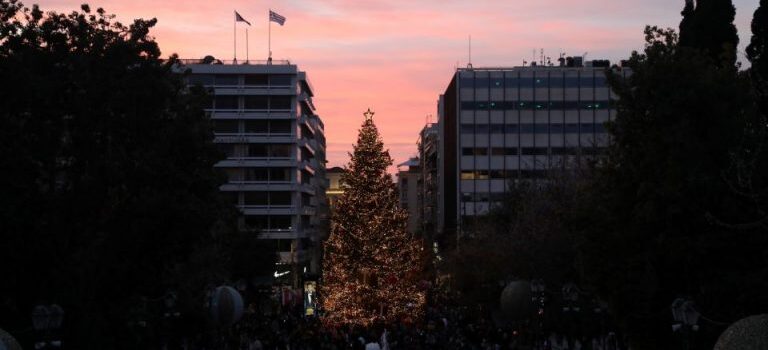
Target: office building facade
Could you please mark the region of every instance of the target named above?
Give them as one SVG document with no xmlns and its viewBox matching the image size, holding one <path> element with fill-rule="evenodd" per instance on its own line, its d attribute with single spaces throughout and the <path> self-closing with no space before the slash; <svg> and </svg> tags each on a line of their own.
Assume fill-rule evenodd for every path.
<svg viewBox="0 0 768 350">
<path fill-rule="evenodd" d="M 493 205 L 500 202 L 513 181 L 545 178 L 555 169 L 577 167 L 598 156 L 610 141 L 603 125 L 615 116 L 612 100 L 616 97 L 607 85 L 606 74 L 609 64 L 602 60 L 582 63 L 580 58 L 562 59 L 559 66 L 532 66 L 501 68 L 462 68 L 457 70 L 439 101 L 439 178 L 438 231 L 449 236 L 474 225 L 477 218 L 487 213 Z"/>
</svg>

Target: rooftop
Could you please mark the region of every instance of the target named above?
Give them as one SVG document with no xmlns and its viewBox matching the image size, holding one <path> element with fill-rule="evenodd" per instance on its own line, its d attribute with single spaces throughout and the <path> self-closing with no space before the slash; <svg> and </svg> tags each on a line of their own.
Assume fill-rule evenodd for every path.
<svg viewBox="0 0 768 350">
<path fill-rule="evenodd" d="M 217 65 L 262 65 L 266 66 L 273 65 L 291 65 L 290 60 L 223 60 L 217 59 L 212 56 L 206 56 L 205 58 L 195 59 L 179 59 L 179 62 L 184 65 L 198 64 Z"/>
</svg>

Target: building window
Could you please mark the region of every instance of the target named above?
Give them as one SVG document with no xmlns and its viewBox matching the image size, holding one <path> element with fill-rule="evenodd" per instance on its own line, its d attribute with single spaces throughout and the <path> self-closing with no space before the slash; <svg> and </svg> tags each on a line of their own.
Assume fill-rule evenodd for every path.
<svg viewBox="0 0 768 350">
<path fill-rule="evenodd" d="M 225 158 L 232 158 L 236 157 L 236 144 L 220 143 L 216 145 L 219 151 L 223 154 L 224 154 Z"/>
<path fill-rule="evenodd" d="M 493 134 L 500 134 L 504 133 L 505 129 L 505 128 L 504 124 L 491 124 L 490 127 L 490 132 Z"/>
<path fill-rule="evenodd" d="M 228 179 L 228 182 L 235 183 L 243 181 L 243 169 L 237 168 L 226 168 L 224 171 Z"/>
<path fill-rule="evenodd" d="M 215 100 L 215 109 L 238 109 L 239 107 L 238 96 L 220 95 L 222 96 L 216 96 L 214 100 Z"/>
<path fill-rule="evenodd" d="M 267 86 L 268 84 L 268 75 L 264 74 L 248 74 L 244 76 L 244 84 L 248 86 Z"/>
<path fill-rule="evenodd" d="M 573 147 L 553 147 L 551 151 L 553 155 L 576 155 L 577 153 L 577 148 Z"/>
<path fill-rule="evenodd" d="M 288 206 L 292 205 L 292 193 L 287 191 L 274 191 L 269 193 L 269 201 L 270 199 L 269 205 L 275 205 Z"/>
<path fill-rule="evenodd" d="M 253 158 L 260 158 L 267 157 L 268 155 L 268 150 L 269 148 L 267 144 L 249 144 L 247 147 L 248 153 L 247 151 L 247 156 Z"/>
<path fill-rule="evenodd" d="M 304 184 L 309 184 L 311 183 L 312 175 L 308 171 L 302 170 L 301 173 L 301 183 Z M 334 188 L 332 182 L 331 187 L 332 188 Z M 335 187 L 338 188 L 338 187 L 339 186 Z"/>
<path fill-rule="evenodd" d="M 290 169 L 288 168 L 270 168 L 269 172 L 270 176 L 269 180 L 272 181 L 276 181 L 280 182 L 285 181 L 290 181 Z"/>
<path fill-rule="evenodd" d="M 235 120 L 214 120 L 214 132 L 222 134 L 234 134 L 239 133 L 239 121 Z"/>
<path fill-rule="evenodd" d="M 239 85 L 239 77 L 238 75 L 228 74 L 223 74 L 221 75 L 216 75 L 215 78 L 215 83 L 216 85 L 225 86 L 235 86 Z"/>
<path fill-rule="evenodd" d="M 522 155 L 547 155 L 549 150 L 545 147 L 523 147 L 522 150 Z"/>
<path fill-rule="evenodd" d="M 227 203 L 229 203 L 233 205 L 239 205 L 239 192 L 220 192 L 223 197 Z"/>
<path fill-rule="evenodd" d="M 292 217 L 288 215 L 273 215 L 269 217 L 270 230 L 292 230 Z"/>
<path fill-rule="evenodd" d="M 290 158 L 292 153 L 293 148 L 291 144 L 269 144 L 269 157 L 282 158 Z"/>
<path fill-rule="evenodd" d="M 193 74 L 188 77 L 188 84 L 191 85 L 209 86 L 214 84 L 215 80 L 213 75 L 205 74 Z"/>
<path fill-rule="evenodd" d="M 290 110 L 291 108 L 292 102 L 291 104 L 292 97 L 290 96 L 270 96 L 270 109 Z"/>
<path fill-rule="evenodd" d="M 276 87 L 283 86 L 290 86 L 292 85 L 292 81 L 293 75 L 274 74 L 273 75 L 269 75 L 269 82 L 270 86 Z"/>
<path fill-rule="evenodd" d="M 292 121 L 288 120 L 271 120 L 269 124 L 270 132 L 272 134 L 291 134 Z"/>
<path fill-rule="evenodd" d="M 461 102 L 461 109 L 464 110 L 545 110 L 563 110 L 586 109 L 608 109 L 611 101 L 605 100 L 603 101 L 546 101 L 482 101 L 465 101 Z"/>
<path fill-rule="evenodd" d="M 269 228 L 269 216 L 265 215 L 249 215 L 244 217 L 244 221 L 246 228 L 252 230 L 265 230 Z"/>
<path fill-rule="evenodd" d="M 262 191 L 254 191 L 252 192 L 244 192 L 244 205 L 251 206 L 265 206 L 269 204 L 269 199 L 268 192 Z"/>
<path fill-rule="evenodd" d="M 269 171 L 265 168 L 246 168 L 244 172 L 244 181 L 251 182 L 264 182 L 269 181 Z"/>
<path fill-rule="evenodd" d="M 264 120 L 245 120 L 244 125 L 245 133 L 254 134 L 268 134 L 268 121 Z"/>
<path fill-rule="evenodd" d="M 250 95 L 252 96 L 244 96 L 244 109 L 264 110 L 268 109 L 268 103 L 269 99 L 268 96 Z"/>
</svg>

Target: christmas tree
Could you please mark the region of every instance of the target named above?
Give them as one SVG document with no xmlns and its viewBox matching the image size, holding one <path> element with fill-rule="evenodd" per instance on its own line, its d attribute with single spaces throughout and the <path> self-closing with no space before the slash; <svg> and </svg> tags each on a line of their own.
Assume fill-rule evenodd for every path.
<svg viewBox="0 0 768 350">
<path fill-rule="evenodd" d="M 421 244 L 406 231 L 408 212 L 398 207 L 398 199 L 395 185 L 386 170 L 393 162 L 384 146 L 373 120 L 373 112 L 367 110 L 350 162 L 342 175 L 344 190 L 332 214 L 331 233 L 324 246 L 323 293 L 324 321 L 328 324 L 350 324 L 366 326 L 378 321 L 389 323 L 409 318 L 414 321 L 422 316 L 425 295 L 417 286 L 418 275 L 423 265 Z"/>
</svg>

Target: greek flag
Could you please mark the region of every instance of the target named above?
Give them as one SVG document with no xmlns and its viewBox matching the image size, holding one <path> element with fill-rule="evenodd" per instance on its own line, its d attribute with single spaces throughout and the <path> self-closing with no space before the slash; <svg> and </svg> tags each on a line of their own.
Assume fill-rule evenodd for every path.
<svg viewBox="0 0 768 350">
<path fill-rule="evenodd" d="M 270 10 L 269 13 L 269 20 L 273 22 L 275 22 L 281 25 L 281 26 L 285 24 L 286 18 Z"/>
</svg>

